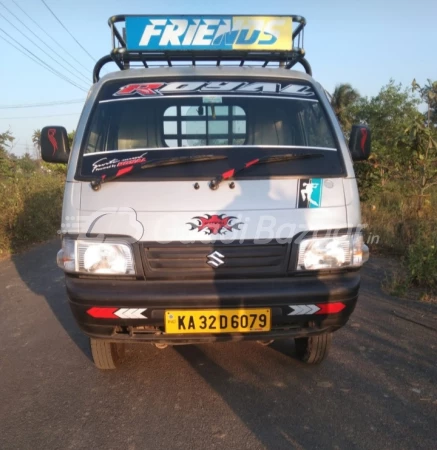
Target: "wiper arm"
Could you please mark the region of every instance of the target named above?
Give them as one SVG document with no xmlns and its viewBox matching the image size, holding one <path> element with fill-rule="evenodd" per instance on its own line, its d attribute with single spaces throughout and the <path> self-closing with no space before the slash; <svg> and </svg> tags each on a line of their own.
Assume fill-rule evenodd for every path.
<svg viewBox="0 0 437 450">
<path fill-rule="evenodd" d="M 125 165 L 121 168 L 117 168 L 115 173 L 113 169 L 106 173 L 102 174 L 100 178 L 91 182 L 92 189 L 96 191 L 100 189 L 101 184 L 109 182 L 119 178 L 127 174 L 135 172 L 140 170 L 158 167 L 198 162 L 222 160 L 227 159 L 227 155 L 215 155 L 210 154 L 206 155 L 199 155 L 183 156 L 168 158 L 161 158 L 143 161 L 144 159 L 137 162 L 134 161 L 130 164 Z"/>
<path fill-rule="evenodd" d="M 305 159 L 321 157 L 324 157 L 324 155 L 319 153 L 312 154 L 298 153 L 296 154 L 290 154 L 270 155 L 249 161 L 240 167 L 231 169 L 227 171 L 222 174 L 217 176 L 211 180 L 209 185 L 212 190 L 216 190 L 219 186 L 222 181 L 232 178 L 237 174 L 255 165 L 287 161 L 290 160 Z"/>
<path fill-rule="evenodd" d="M 227 159 L 227 155 L 213 155 L 203 155 L 185 156 L 169 158 L 152 160 L 143 164 L 140 169 L 145 169 L 162 166 L 176 165 L 194 162 L 211 161 L 222 160 Z"/>
</svg>

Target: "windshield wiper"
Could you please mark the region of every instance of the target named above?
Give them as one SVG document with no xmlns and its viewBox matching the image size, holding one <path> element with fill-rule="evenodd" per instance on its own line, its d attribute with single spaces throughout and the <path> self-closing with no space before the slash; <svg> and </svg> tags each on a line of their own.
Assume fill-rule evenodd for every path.
<svg viewBox="0 0 437 450">
<path fill-rule="evenodd" d="M 164 166 L 192 163 L 197 162 L 214 161 L 227 159 L 227 155 L 216 155 L 209 154 L 205 155 L 201 155 L 181 156 L 169 158 L 161 158 L 150 160 L 140 159 L 131 163 L 124 164 L 121 168 L 117 168 L 115 172 L 111 170 L 101 175 L 100 178 L 92 181 L 91 186 L 93 190 L 99 190 L 101 185 L 101 184 L 109 182 L 119 178 L 123 176 L 140 170 Z"/>
<path fill-rule="evenodd" d="M 313 158 L 324 157 L 324 155 L 319 153 L 315 154 L 295 153 L 297 154 L 289 154 L 269 155 L 256 159 L 247 162 L 239 168 L 234 168 L 227 171 L 217 176 L 211 180 L 209 186 L 212 190 L 216 190 L 219 186 L 222 181 L 232 178 L 237 174 L 253 166 L 258 164 L 262 164 L 280 162 L 292 160 Z"/>
</svg>

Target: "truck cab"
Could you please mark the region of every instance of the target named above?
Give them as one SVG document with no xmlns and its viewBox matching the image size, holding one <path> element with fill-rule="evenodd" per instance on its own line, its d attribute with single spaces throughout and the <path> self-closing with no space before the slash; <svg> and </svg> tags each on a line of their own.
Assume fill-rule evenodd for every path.
<svg viewBox="0 0 437 450">
<path fill-rule="evenodd" d="M 368 250 L 363 240 L 359 196 L 352 161 L 366 159 L 370 151 L 370 130 L 364 125 L 353 126 L 348 146 L 322 86 L 313 79 L 303 48 L 304 17 L 298 16 L 116 16 L 109 19 L 114 46 L 112 52 L 97 62 L 94 71 L 94 80 L 80 118 L 71 150 L 63 126 L 46 126 L 41 133 L 42 158 L 47 162 L 68 163 L 61 226 L 62 247 L 56 260 L 64 272 L 71 311 L 80 327 L 89 338 L 94 362 L 100 369 L 113 369 L 120 363 L 126 343 L 151 343 L 159 347 L 251 339 L 265 345 L 277 339 L 295 339 L 297 358 L 309 364 L 319 363 L 327 356 L 333 333 L 346 324 L 358 300 L 361 266 L 368 258 Z M 101 68 L 114 61 L 119 69 L 100 78 Z"/>
</svg>

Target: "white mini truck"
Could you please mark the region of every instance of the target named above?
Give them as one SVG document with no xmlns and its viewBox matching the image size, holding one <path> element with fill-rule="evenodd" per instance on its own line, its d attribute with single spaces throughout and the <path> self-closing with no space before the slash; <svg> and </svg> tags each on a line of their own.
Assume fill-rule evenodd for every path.
<svg viewBox="0 0 437 450">
<path fill-rule="evenodd" d="M 370 151 L 370 130 L 364 125 L 353 126 L 348 147 L 323 87 L 313 79 L 303 49 L 304 18 L 297 16 L 114 16 L 109 21 L 114 45 L 111 54 L 96 62 L 94 80 L 79 121 L 71 152 L 64 127 L 46 126 L 40 135 L 43 160 L 68 164 L 62 218 L 62 248 L 58 254 L 58 264 L 64 271 L 71 309 L 81 329 L 89 336 L 94 363 L 103 370 L 117 367 L 125 343 L 146 342 L 162 346 L 250 339 L 266 344 L 278 339 L 294 338 L 297 358 L 308 363 L 318 363 L 326 357 L 333 332 L 345 325 L 356 305 L 360 282 L 359 269 L 369 256 L 361 231 L 360 203 L 352 161 L 367 159 Z M 113 62 L 121 69 L 99 78 L 103 65 Z M 298 63 L 306 72 L 292 70 Z"/>
</svg>

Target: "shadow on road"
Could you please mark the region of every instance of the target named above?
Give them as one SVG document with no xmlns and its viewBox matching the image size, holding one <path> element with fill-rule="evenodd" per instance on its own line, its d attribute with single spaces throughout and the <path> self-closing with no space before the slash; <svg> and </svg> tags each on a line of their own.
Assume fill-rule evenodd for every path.
<svg viewBox="0 0 437 450">
<path fill-rule="evenodd" d="M 67 295 L 64 282 L 64 273 L 56 266 L 56 256 L 57 252 L 60 248 L 60 241 L 56 239 L 46 244 L 36 246 L 25 253 L 17 254 L 12 256 L 12 260 L 20 277 L 30 291 L 44 298 L 56 318 L 71 339 L 84 354 L 90 359 L 90 355 L 88 339 L 80 330 L 77 326 L 69 307 Z"/>
<path fill-rule="evenodd" d="M 423 441 L 416 447 L 425 448 L 430 443 L 433 432 L 429 421 L 432 395 L 430 388 L 430 378 L 437 370 L 427 361 L 417 357 L 408 350 L 409 343 L 400 344 L 396 350 L 392 350 L 392 338 L 388 335 L 381 336 L 366 323 L 366 331 L 356 331 L 349 326 L 335 336 L 339 349 L 333 353 L 329 361 L 318 367 L 309 367 L 289 357 L 294 355 L 294 345 L 289 341 L 281 341 L 262 349 L 248 349 L 247 354 L 239 350 L 241 359 L 228 362 L 225 356 L 207 346 L 175 347 L 176 351 L 187 361 L 195 372 L 222 398 L 245 425 L 267 449 L 308 448 L 377 448 L 388 439 L 392 442 L 409 442 L 405 448 L 412 444 L 413 436 L 422 435 Z M 369 433 L 373 435 L 375 446 L 366 444 L 362 439 Z M 401 331 L 403 325 L 399 324 L 391 330 Z M 426 346 L 417 349 L 422 352 Z"/>
<path fill-rule="evenodd" d="M 276 407 L 283 408 L 278 401 L 278 388 L 272 390 L 271 380 L 267 379 L 250 382 L 239 377 L 211 359 L 203 350 L 201 346 L 182 346 L 174 348 L 226 403 L 262 444 L 266 448 L 284 449 L 289 448 L 301 449 L 298 439 L 290 432 L 290 427 L 283 427 L 278 418 Z M 290 361 L 290 372 L 302 364 Z M 240 361 L 242 365 L 251 361 Z M 263 387 L 259 382 L 266 383 Z"/>
</svg>

